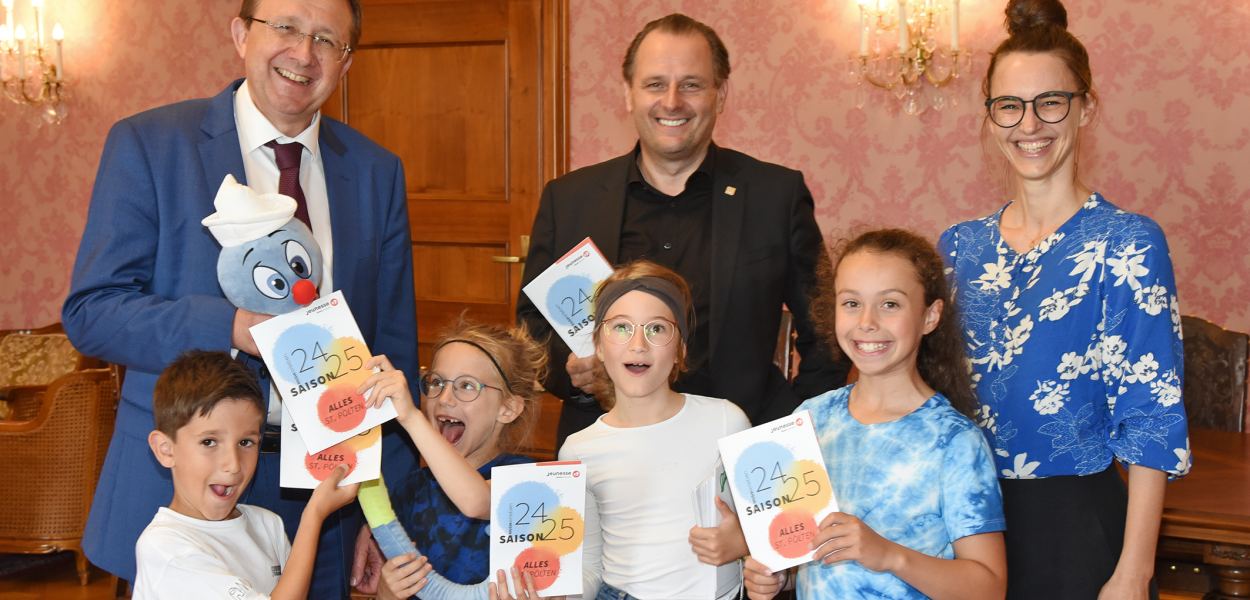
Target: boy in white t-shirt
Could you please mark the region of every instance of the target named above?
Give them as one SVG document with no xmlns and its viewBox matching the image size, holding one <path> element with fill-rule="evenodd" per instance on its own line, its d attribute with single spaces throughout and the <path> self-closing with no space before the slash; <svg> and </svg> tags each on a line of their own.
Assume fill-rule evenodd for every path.
<svg viewBox="0 0 1250 600">
<path fill-rule="evenodd" d="M 172 471 L 174 497 L 167 508 L 161 507 L 136 544 L 137 573 L 133 597 L 137 600 L 148 598 L 303 598 L 307 597 L 320 528 L 327 515 L 355 499 L 358 485 L 338 487 L 347 470 L 342 464 L 316 488 L 304 510 L 293 546 L 287 539 L 280 517 L 266 509 L 236 503 L 255 473 L 265 410 L 262 394 L 253 375 L 224 352 L 191 351 L 176 359 L 161 375 L 155 386 L 153 408 L 157 428 L 147 438 L 157 460 Z"/>
</svg>

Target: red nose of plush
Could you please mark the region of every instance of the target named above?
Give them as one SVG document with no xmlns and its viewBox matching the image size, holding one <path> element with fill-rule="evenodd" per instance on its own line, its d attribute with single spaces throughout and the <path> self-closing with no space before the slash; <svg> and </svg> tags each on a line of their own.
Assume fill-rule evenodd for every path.
<svg viewBox="0 0 1250 600">
<path fill-rule="evenodd" d="M 301 279 L 294 284 L 293 289 L 293 299 L 301 306 L 309 304 L 318 297 L 317 289 L 310 280 Z"/>
</svg>

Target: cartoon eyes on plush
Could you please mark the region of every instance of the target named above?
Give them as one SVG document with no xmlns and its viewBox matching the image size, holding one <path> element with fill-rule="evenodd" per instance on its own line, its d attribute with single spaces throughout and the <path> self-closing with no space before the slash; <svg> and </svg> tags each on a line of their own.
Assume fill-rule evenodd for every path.
<svg viewBox="0 0 1250 600">
<path fill-rule="evenodd" d="M 236 307 L 262 314 L 283 314 L 308 304 L 317 298 L 322 276 L 323 260 L 319 246 L 308 227 L 294 216 L 296 204 L 294 199 L 278 194 L 258 194 L 227 174 L 214 201 L 216 212 L 202 221 L 222 246 L 217 265 L 218 281 L 224 294 Z"/>
<path fill-rule="evenodd" d="M 307 305 L 317 297 L 317 285 L 308 279 L 313 275 L 310 266 L 312 259 L 310 253 L 298 239 L 282 239 L 293 234 L 283 228 L 269 235 L 270 240 L 261 251 L 272 249 L 280 244 L 284 264 L 286 268 L 282 271 L 270 266 L 268 253 L 258 253 L 254 259 L 260 261 L 254 263 L 251 269 L 253 284 L 259 293 L 273 300 L 285 300 L 289 294 L 298 306 Z M 253 247 L 249 249 L 242 259 L 245 268 L 257 248 Z"/>
</svg>

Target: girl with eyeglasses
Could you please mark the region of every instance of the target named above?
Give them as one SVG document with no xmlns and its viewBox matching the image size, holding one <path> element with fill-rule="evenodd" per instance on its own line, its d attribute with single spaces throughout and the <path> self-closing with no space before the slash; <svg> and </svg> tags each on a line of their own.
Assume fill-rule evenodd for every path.
<svg viewBox="0 0 1250 600">
<path fill-rule="evenodd" d="M 746 554 L 746 546 L 730 510 L 721 510 L 725 520 L 720 528 L 699 528 L 692 494 L 699 483 L 713 474 L 719 459 L 716 440 L 751 426 L 743 411 L 727 400 L 677 393 L 670 386 L 685 367 L 687 338 L 693 326 L 690 291 L 685 281 L 673 271 L 649 261 L 637 261 L 619 268 L 600 284 L 595 300 L 595 348 L 611 390 L 600 400 L 607 412 L 585 429 L 570 436 L 560 450 L 560 460 L 580 460 L 586 464 L 587 480 L 583 565 L 585 598 L 707 598 L 710 590 L 698 586 L 713 569 L 699 562 L 721 563 L 734 583 L 710 597 L 725 598 L 738 596 L 737 558 Z"/>
<path fill-rule="evenodd" d="M 1059 0 L 1011 0 L 1006 7 L 1009 36 L 993 53 L 983 87 L 987 100 L 983 136 L 1007 164 L 1009 203 L 987 217 L 954 225 L 941 236 L 940 248 L 950 267 L 979 404 L 976 417 L 996 456 L 1007 519 L 1008 598 L 1144 598 L 1155 595 L 1151 582 L 1166 479 L 1186 474 L 1190 466 L 1185 412 L 1181 401 L 1182 351 L 1176 287 L 1167 243 L 1160 226 L 1148 217 L 1119 209 L 1079 177 L 1080 143 L 1098 107 L 1086 48 L 1067 30 L 1067 14 Z M 1127 468 L 1127 487 L 1114 465 L 1116 460 Z"/>
<path fill-rule="evenodd" d="M 532 462 L 530 458 L 515 453 L 529 437 L 538 418 L 540 403 L 538 387 L 547 364 L 546 351 L 523 330 L 461 321 L 447 330 L 435 346 L 431 367 L 418 379 L 422 402 L 419 411 L 414 405 L 404 373 L 394 369 L 385 356 L 374 357 L 365 367 L 382 369 L 361 385 L 361 391 L 374 388 L 368 402 L 377 406 L 385 398 L 391 398 L 401 424 L 414 441 L 427 466 L 416 468 L 405 481 L 389 483 L 396 515 L 418 549 L 428 556 L 433 569 L 452 583 L 474 585 L 487 579 L 489 567 L 489 481 L 491 467 Z M 417 561 L 403 555 L 382 565 L 379 598 L 408 598 L 423 585 Z"/>
</svg>

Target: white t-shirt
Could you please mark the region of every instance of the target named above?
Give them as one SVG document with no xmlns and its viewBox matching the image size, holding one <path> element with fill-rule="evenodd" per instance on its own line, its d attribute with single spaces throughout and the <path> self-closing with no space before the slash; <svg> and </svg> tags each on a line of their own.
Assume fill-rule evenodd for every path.
<svg viewBox="0 0 1250 600">
<path fill-rule="evenodd" d="M 584 546 L 584 597 L 593 598 L 601 581 L 640 599 L 700 598 L 696 589 L 700 564 L 688 541 L 689 531 L 698 523 L 692 496 L 697 485 L 712 473 L 719 459 L 717 439 L 751 427 L 742 409 L 729 401 L 687 394 L 681 411 L 663 422 L 641 427 L 619 428 L 605 424 L 601 419 L 569 437 L 559 453 L 560 460 L 582 460 L 587 466 L 586 512 Z M 736 561 L 719 569 L 739 569 Z"/>
<path fill-rule="evenodd" d="M 192 518 L 162 507 L 140 536 L 136 546 L 137 571 L 133 600 L 174 598 L 181 600 L 228 598 L 234 600 L 268 598 L 276 584 L 292 549 L 279 516 L 263 508 L 239 504 L 240 517 L 218 521 L 210 521 Z"/>
</svg>

